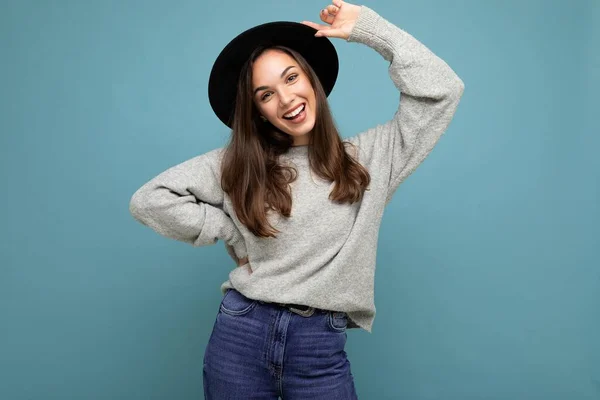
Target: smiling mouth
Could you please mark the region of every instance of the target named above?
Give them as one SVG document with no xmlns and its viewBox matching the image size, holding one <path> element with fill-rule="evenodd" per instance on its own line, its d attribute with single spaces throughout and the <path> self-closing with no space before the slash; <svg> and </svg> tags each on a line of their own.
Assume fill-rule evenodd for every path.
<svg viewBox="0 0 600 400">
<path fill-rule="evenodd" d="M 305 112 L 306 104 L 304 103 L 298 107 L 291 113 L 293 115 L 288 117 L 287 117 L 284 115 L 283 117 L 284 119 L 292 121 L 302 117 Z M 289 114 L 290 113 L 286 114 L 289 115 Z"/>
</svg>

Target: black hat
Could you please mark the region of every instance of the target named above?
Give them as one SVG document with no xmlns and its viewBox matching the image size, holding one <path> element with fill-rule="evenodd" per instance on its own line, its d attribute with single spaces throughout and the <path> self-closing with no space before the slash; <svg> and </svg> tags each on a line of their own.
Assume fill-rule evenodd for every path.
<svg viewBox="0 0 600 400">
<path fill-rule="evenodd" d="M 217 58 L 211 70 L 208 87 L 208 94 L 211 107 L 220 120 L 228 127 L 232 127 L 238 81 L 242 67 L 256 48 L 261 45 L 281 45 L 286 46 L 300 53 L 307 61 L 316 73 L 327 96 L 331 93 L 337 78 L 339 65 L 336 49 L 327 37 L 315 37 L 316 29 L 297 22 L 280 21 L 262 24 L 246 30 L 233 39 L 221 52 Z"/>
</svg>

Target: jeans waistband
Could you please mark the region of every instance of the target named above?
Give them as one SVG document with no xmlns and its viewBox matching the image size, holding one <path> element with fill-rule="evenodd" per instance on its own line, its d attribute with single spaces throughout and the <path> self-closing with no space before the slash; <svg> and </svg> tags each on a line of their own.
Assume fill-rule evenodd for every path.
<svg viewBox="0 0 600 400">
<path fill-rule="evenodd" d="M 314 314 L 314 312 L 319 310 L 319 309 L 309 306 L 297 304 L 285 303 L 281 303 L 271 302 L 259 301 L 264 304 L 264 303 L 273 304 L 287 309 L 292 312 L 305 317 L 309 317 Z"/>
</svg>

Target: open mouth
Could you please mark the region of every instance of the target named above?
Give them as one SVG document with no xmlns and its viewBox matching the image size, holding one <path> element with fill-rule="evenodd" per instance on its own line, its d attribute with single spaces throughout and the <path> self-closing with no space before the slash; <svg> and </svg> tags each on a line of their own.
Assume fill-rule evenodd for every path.
<svg viewBox="0 0 600 400">
<path fill-rule="evenodd" d="M 282 117 L 285 119 L 291 121 L 297 121 L 302 120 L 305 116 L 305 110 L 306 104 L 304 103 L 290 113 L 287 114 Z"/>
</svg>

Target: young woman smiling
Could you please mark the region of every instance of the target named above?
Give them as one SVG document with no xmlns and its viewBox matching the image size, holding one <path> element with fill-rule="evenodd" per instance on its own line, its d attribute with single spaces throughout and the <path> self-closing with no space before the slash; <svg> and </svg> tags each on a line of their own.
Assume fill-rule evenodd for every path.
<svg viewBox="0 0 600 400">
<path fill-rule="evenodd" d="M 209 80 L 209 101 L 217 117 L 232 130 L 229 145 L 207 152 L 168 169 L 146 183 L 131 196 L 130 211 L 136 219 L 165 236 L 199 246 L 210 245 L 223 240 L 230 255 L 240 264 L 220 287 L 223 295 L 204 357 L 204 390 L 206 399 L 356 399 L 356 391 L 346 351 L 347 329 L 362 328 L 370 333 L 375 316 L 374 281 L 377 241 L 383 210 L 402 181 L 426 158 L 451 122 L 464 90 L 464 83 L 445 62 L 409 34 L 366 7 L 335 0 L 319 13 L 322 23 L 271 22 L 248 29 L 230 41 L 216 59 Z M 401 94 L 399 108 L 390 120 L 342 141 L 326 100 L 334 86 L 338 71 L 337 53 L 329 38 L 361 43 L 375 49 L 389 64 L 389 77 Z"/>
</svg>

